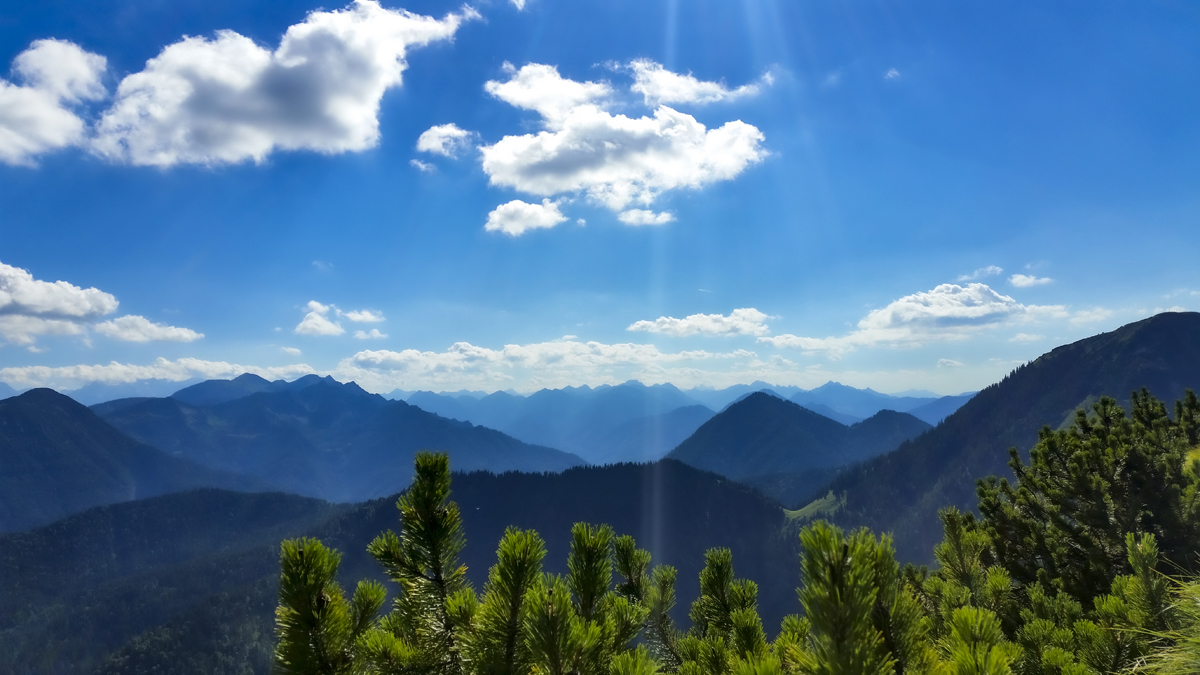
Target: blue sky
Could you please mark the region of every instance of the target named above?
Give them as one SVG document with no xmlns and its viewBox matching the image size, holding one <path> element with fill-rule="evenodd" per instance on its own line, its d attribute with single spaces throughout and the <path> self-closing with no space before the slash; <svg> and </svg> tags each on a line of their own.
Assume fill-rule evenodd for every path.
<svg viewBox="0 0 1200 675">
<path fill-rule="evenodd" d="M 1188 2 L 1018 3 L 554 0 L 332 4 L 281 2 L 90 0 L 0 5 L 0 372 L 0 380 L 16 387 L 232 376 L 247 370 L 275 378 L 326 372 L 372 389 L 517 389 L 640 381 L 719 386 L 755 380 L 813 388 L 830 379 L 883 391 L 979 389 L 1050 348 L 1170 309 L 1200 310 L 1200 9 Z"/>
</svg>

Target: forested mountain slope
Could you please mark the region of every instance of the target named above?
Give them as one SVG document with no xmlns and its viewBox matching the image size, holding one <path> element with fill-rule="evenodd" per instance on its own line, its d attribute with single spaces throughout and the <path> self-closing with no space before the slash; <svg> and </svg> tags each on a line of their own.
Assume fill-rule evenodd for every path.
<svg viewBox="0 0 1200 675">
<path fill-rule="evenodd" d="M 8 589 L 0 601 L 0 673 L 38 671 L 135 673 L 144 672 L 267 673 L 277 592 L 279 540 L 308 533 L 344 553 L 341 576 L 348 588 L 361 577 L 380 578 L 379 567 L 364 548 L 381 531 L 398 528 L 394 496 L 348 507 L 287 495 L 246 495 L 216 491 L 196 491 L 93 510 L 45 528 L 0 537 L 0 570 Z M 733 549 L 736 574 L 760 583 L 760 603 L 768 632 L 775 632 L 784 613 L 798 612 L 796 551 L 780 507 L 747 487 L 666 459 L 656 464 L 576 468 L 557 474 L 455 474 L 452 498 L 461 508 L 468 543 L 462 559 L 476 588 L 482 585 L 507 526 L 537 529 L 547 543 L 546 571 L 564 573 L 573 522 L 610 523 L 619 534 L 630 534 L 654 555 L 654 562 L 677 566 L 680 620 L 699 591 L 698 577 L 706 549 L 722 545 Z"/>
<path fill-rule="evenodd" d="M 268 490 L 271 481 L 217 471 L 167 454 L 124 435 L 75 400 L 49 389 L 37 389 L 0 401 L 0 532 L 19 530 L 42 525 L 95 506 L 149 497 L 202 486 L 212 486 L 238 490 Z"/>
<path fill-rule="evenodd" d="M 1132 392 L 1145 386 L 1158 398 L 1171 402 L 1181 398 L 1188 387 L 1200 391 L 1200 313 L 1163 313 L 1109 332 L 1054 349 L 982 391 L 934 429 L 900 446 L 896 451 L 877 457 L 838 476 L 829 487 L 837 495 L 845 495 L 845 505 L 835 518 L 841 525 L 894 532 L 900 559 L 926 562 L 933 545 L 942 536 L 936 514 L 939 508 L 952 505 L 969 510 L 976 505 L 975 480 L 992 474 L 1010 476 L 1008 448 L 1015 446 L 1024 454 L 1036 441 L 1041 426 L 1060 427 L 1079 407 L 1086 407 L 1103 395 L 1112 396 L 1127 406 Z"/>
<path fill-rule="evenodd" d="M 107 421 L 131 436 L 162 450 L 216 468 L 261 477 L 290 492 L 337 501 L 360 501 L 396 492 L 410 481 L 414 453 L 426 449 L 448 451 L 455 465 L 464 470 L 491 470 L 558 471 L 583 463 L 578 457 L 549 448 L 528 445 L 494 430 L 449 420 L 407 404 L 365 392 L 354 383 L 341 384 L 329 378 L 312 376 L 289 383 L 270 383 L 272 391 L 260 391 L 210 405 L 191 405 L 176 397 L 107 404 L 97 407 Z M 235 393 L 239 379 L 184 396 L 193 400 L 220 400 Z"/>
</svg>

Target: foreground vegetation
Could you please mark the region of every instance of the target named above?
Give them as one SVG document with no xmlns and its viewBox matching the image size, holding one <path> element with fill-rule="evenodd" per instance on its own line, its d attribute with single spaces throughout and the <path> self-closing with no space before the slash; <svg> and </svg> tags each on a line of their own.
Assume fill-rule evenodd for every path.
<svg viewBox="0 0 1200 675">
<path fill-rule="evenodd" d="M 1142 671 L 1170 674 L 1200 672 L 1200 581 L 1195 580 L 1200 549 L 1200 461 L 1188 456 L 1200 445 L 1200 401 L 1190 392 L 1169 416 L 1164 405 L 1143 391 L 1133 397 L 1131 414 L 1104 398 L 1065 431 L 1043 430 L 1027 465 L 1013 451 L 1014 484 L 992 478 L 978 484 L 980 516 L 943 509 L 944 540 L 934 549 L 937 570 L 899 566 L 889 536 L 877 537 L 865 529 L 850 534 L 821 521 L 801 529 L 798 604 L 804 616 L 788 616 L 770 641 L 757 611 L 758 587 L 736 577 L 729 550 L 709 550 L 700 577 L 701 595 L 689 608 L 690 628 L 681 631 L 671 618 L 676 570 L 651 564 L 650 554 L 604 525 L 575 524 L 566 576 L 543 575 L 544 543 L 536 532 L 509 529 L 481 593 L 472 589 L 458 560 L 465 544 L 458 507 L 450 500 L 450 471 L 446 455 L 420 454 L 413 485 L 398 501 L 402 530 L 381 534 L 367 549 L 397 586 L 391 610 L 381 616 L 388 592 L 376 581 L 362 581 L 348 597 L 335 581 L 341 555 L 313 539 L 288 540 L 282 547 L 275 667 L 285 673 L 435 673 L 441 675 L 573 674 L 652 675 L 662 671 L 693 675 L 867 674 L 904 673 L 1072 675 Z"/>
</svg>

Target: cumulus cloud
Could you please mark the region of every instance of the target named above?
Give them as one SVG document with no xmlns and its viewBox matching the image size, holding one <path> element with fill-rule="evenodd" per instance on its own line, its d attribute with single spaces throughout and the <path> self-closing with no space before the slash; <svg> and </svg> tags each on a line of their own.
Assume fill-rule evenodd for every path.
<svg viewBox="0 0 1200 675">
<path fill-rule="evenodd" d="M 488 216 L 485 226 L 486 231 L 498 231 L 511 236 L 518 236 L 530 230 L 550 228 L 568 219 L 560 212 L 558 203 L 546 198 L 539 204 L 530 204 L 520 200 L 514 200 L 496 207 Z"/>
<path fill-rule="evenodd" d="M 419 136 L 416 147 L 418 151 L 426 152 L 452 158 L 457 157 L 458 153 L 471 147 L 471 141 L 476 136 L 475 132 L 465 130 L 452 123 L 431 127 Z"/>
<path fill-rule="evenodd" d="M 300 349 L 292 347 L 281 347 L 281 350 L 287 354 L 293 356 L 298 356 L 302 353 Z"/>
<path fill-rule="evenodd" d="M 128 383 L 149 379 L 160 379 L 178 382 L 199 377 L 207 379 L 220 378 L 231 378 L 244 373 L 252 373 L 268 379 L 290 379 L 315 372 L 311 367 L 301 364 L 270 368 L 266 368 L 190 358 L 183 358 L 172 361 L 161 357 L 148 365 L 126 364 L 113 361 L 108 364 L 78 365 L 61 367 L 31 366 L 0 368 L 0 380 L 18 388 L 47 386 L 63 389 L 77 388 L 92 383 L 115 384 Z"/>
<path fill-rule="evenodd" d="M 654 211 L 643 209 L 629 209 L 618 214 L 618 219 L 622 222 L 631 225 L 660 225 L 675 221 L 674 215 L 668 212 L 655 213 Z"/>
<path fill-rule="evenodd" d="M 723 83 L 699 80 L 689 73 L 685 74 L 676 73 L 665 69 L 662 65 L 647 59 L 640 59 L 630 62 L 628 67 L 633 73 L 634 81 L 631 90 L 642 95 L 647 106 L 656 106 L 662 104 L 704 104 L 735 99 L 757 95 L 761 89 L 758 83 L 743 85 L 734 89 L 727 88 Z M 774 80 L 769 73 L 762 77 L 762 84 L 770 85 Z"/>
<path fill-rule="evenodd" d="M 753 308 L 734 309 L 729 316 L 718 314 L 694 314 L 681 319 L 664 316 L 653 321 L 641 320 L 630 325 L 626 330 L 664 334 L 674 337 L 681 337 L 699 334 L 714 336 L 745 335 L 764 336 L 770 331 L 765 322 L 770 316 Z"/>
<path fill-rule="evenodd" d="M 265 160 L 275 150 L 309 150 L 328 154 L 364 150 L 378 143 L 378 109 L 385 90 L 401 85 L 408 49 L 451 38 L 463 22 L 479 15 L 469 7 L 440 19 L 382 7 L 376 0 L 357 0 L 342 10 L 312 12 L 303 22 L 289 27 L 273 51 L 231 30 L 218 31 L 214 38 L 188 37 L 163 49 L 143 70 L 125 77 L 118 87 L 114 104 L 101 116 L 93 150 L 110 159 L 140 165 L 169 166 L 182 163 L 218 164 Z"/>
<path fill-rule="evenodd" d="M 98 333 L 117 340 L 131 342 L 169 341 L 180 342 L 190 342 L 203 338 L 203 334 L 190 329 L 155 323 L 139 315 L 126 315 L 112 320 L 96 324 L 95 329 Z"/>
<path fill-rule="evenodd" d="M 0 314 L 15 314 L 55 318 L 90 319 L 114 312 L 119 304 L 114 296 L 94 288 L 84 289 L 64 281 L 48 282 L 34 279 L 31 273 L 23 269 L 0 263 Z"/>
<path fill-rule="evenodd" d="M 901 73 L 895 68 L 890 68 L 883 76 L 885 80 L 895 80 L 901 78 Z"/>
<path fill-rule="evenodd" d="M 104 57 L 88 52 L 68 41 L 45 39 L 36 41 L 14 59 L 12 70 L 21 84 L 0 80 L 0 162 L 17 165 L 29 165 L 42 153 L 80 143 L 85 135 L 85 123 L 73 108 L 79 102 L 102 98 L 106 93 L 100 79 L 107 66 Z"/>
<path fill-rule="evenodd" d="M 942 368 L 959 368 L 965 365 L 961 362 L 956 360 L 944 358 L 938 360 L 937 367 Z"/>
<path fill-rule="evenodd" d="M 87 333 L 87 327 L 101 317 L 116 311 L 119 303 L 114 296 L 94 288 L 85 289 L 63 281 L 49 282 L 35 279 L 29 271 L 0 262 L 0 337 L 10 343 L 32 347 L 40 335 L 81 335 Z"/>
<path fill-rule="evenodd" d="M 859 322 L 855 331 L 843 337 L 813 338 L 788 334 L 772 337 L 761 337 L 757 340 L 779 347 L 796 348 L 808 352 L 822 352 L 834 357 L 860 346 L 914 346 L 939 341 L 964 339 L 983 329 L 1045 318 L 1065 318 L 1068 314 L 1063 306 L 1024 305 L 982 283 L 971 283 L 964 286 L 943 283 L 932 290 L 903 297 L 880 309 L 873 310 Z"/>
<path fill-rule="evenodd" d="M 436 171 L 436 167 L 432 164 L 414 158 L 410 160 L 410 165 L 424 173 L 431 173 Z"/>
<path fill-rule="evenodd" d="M 364 331 L 360 330 L 355 332 L 354 337 L 361 340 L 374 339 L 384 339 L 388 337 L 388 335 L 383 333 L 377 329 L 375 327 L 369 331 Z"/>
<path fill-rule="evenodd" d="M 529 64 L 518 70 L 508 65 L 509 80 L 487 82 L 485 89 L 493 96 L 512 105 L 537 112 L 542 117 L 542 132 L 507 137 L 480 148 L 482 167 L 492 184 L 543 197 L 579 193 L 636 223 L 645 216 L 631 213 L 631 207 L 649 207 L 665 191 L 687 188 L 697 189 L 714 182 L 731 179 L 766 156 L 762 134 L 757 128 L 738 120 L 710 130 L 691 116 L 661 104 L 651 115 L 634 118 L 610 112 L 607 108 L 615 90 L 604 82 L 579 82 L 562 77 L 552 65 Z"/>
<path fill-rule="evenodd" d="M 575 109 L 587 106 L 597 106 L 613 96 L 613 90 L 608 83 L 600 82 L 580 82 L 561 77 L 556 67 L 542 64 L 527 64 L 518 70 L 510 63 L 505 62 L 503 69 L 511 77 L 507 82 L 493 81 L 485 82 L 485 91 L 497 98 L 516 107 L 540 113 L 547 127 L 560 128 Z"/>
<path fill-rule="evenodd" d="M 381 311 L 365 310 L 355 310 L 344 312 L 339 312 L 340 315 L 353 322 L 362 323 L 377 323 L 386 321 Z"/>
<path fill-rule="evenodd" d="M 510 0 L 514 7 L 519 11 L 523 11 L 526 4 L 526 0 Z"/>
<path fill-rule="evenodd" d="M 1014 286 L 1020 288 L 1024 288 L 1050 284 L 1054 280 L 1050 278 L 1040 278 L 1032 275 L 1014 274 L 1009 279 L 1009 283 Z"/>
<path fill-rule="evenodd" d="M 316 301 L 310 301 L 306 307 L 308 311 L 294 330 L 294 334 L 317 336 L 334 336 L 343 334 L 345 331 L 339 323 L 329 318 L 330 313 L 335 309 L 330 305 L 325 305 Z"/>
<path fill-rule="evenodd" d="M 990 276 L 995 276 L 1003 273 L 1003 268 L 994 265 L 990 265 L 985 267 L 977 269 L 971 273 L 958 276 L 957 282 L 973 281 Z"/>
</svg>

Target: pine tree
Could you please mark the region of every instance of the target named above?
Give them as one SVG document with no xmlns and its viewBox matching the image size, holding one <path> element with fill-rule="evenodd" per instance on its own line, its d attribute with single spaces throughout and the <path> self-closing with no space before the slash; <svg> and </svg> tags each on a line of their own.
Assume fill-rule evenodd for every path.
<svg viewBox="0 0 1200 675">
<path fill-rule="evenodd" d="M 478 611 L 474 613 L 472 629 L 466 633 L 464 652 L 469 660 L 469 670 L 480 675 L 517 675 L 529 672 L 534 660 L 526 640 L 524 631 L 531 609 L 530 593 L 542 583 L 542 561 L 545 555 L 544 543 L 537 533 L 509 528 L 499 544 L 496 565 L 491 568 Z"/>
<path fill-rule="evenodd" d="M 1115 577 L 1129 572 L 1125 542 L 1128 533 L 1150 533 L 1159 541 L 1165 565 L 1195 572 L 1200 541 L 1200 478 L 1190 467 L 1189 452 L 1195 447 L 1200 426 L 1200 403 L 1191 391 L 1176 407 L 1175 419 L 1168 418 L 1166 407 L 1144 390 L 1133 395 L 1130 416 L 1107 396 L 1095 404 L 1091 416 L 1078 410 L 1073 428 L 1062 431 L 1043 429 L 1026 465 L 1015 449 L 1010 451 L 1016 486 L 994 477 L 979 483 L 979 507 L 997 562 L 1022 586 L 1036 582 L 1062 589 L 1084 604 L 1109 591 Z"/>
<path fill-rule="evenodd" d="M 465 595 L 473 596 L 466 578 L 466 568 L 457 561 L 465 543 L 458 506 L 450 501 L 450 474 L 448 457 L 444 454 L 418 453 L 415 462 L 415 477 L 411 486 L 397 501 L 402 527 L 399 535 L 391 531 L 380 534 L 367 548 L 382 566 L 389 579 L 398 586 L 392 612 L 367 637 L 370 646 L 366 656 L 382 672 L 392 672 L 416 669 L 440 675 L 462 675 L 461 646 L 451 612 L 452 605 L 470 604 Z"/>
<path fill-rule="evenodd" d="M 274 660 L 275 672 L 302 675 L 340 675 L 352 673 L 358 650 L 358 641 L 375 623 L 378 612 L 385 600 L 386 591 L 379 583 L 368 581 L 360 582 L 352 599 L 347 601 L 335 580 L 341 555 L 328 549 L 317 540 L 305 538 L 283 542 L 281 554 L 280 604 L 276 613 L 278 645 Z"/>
</svg>

